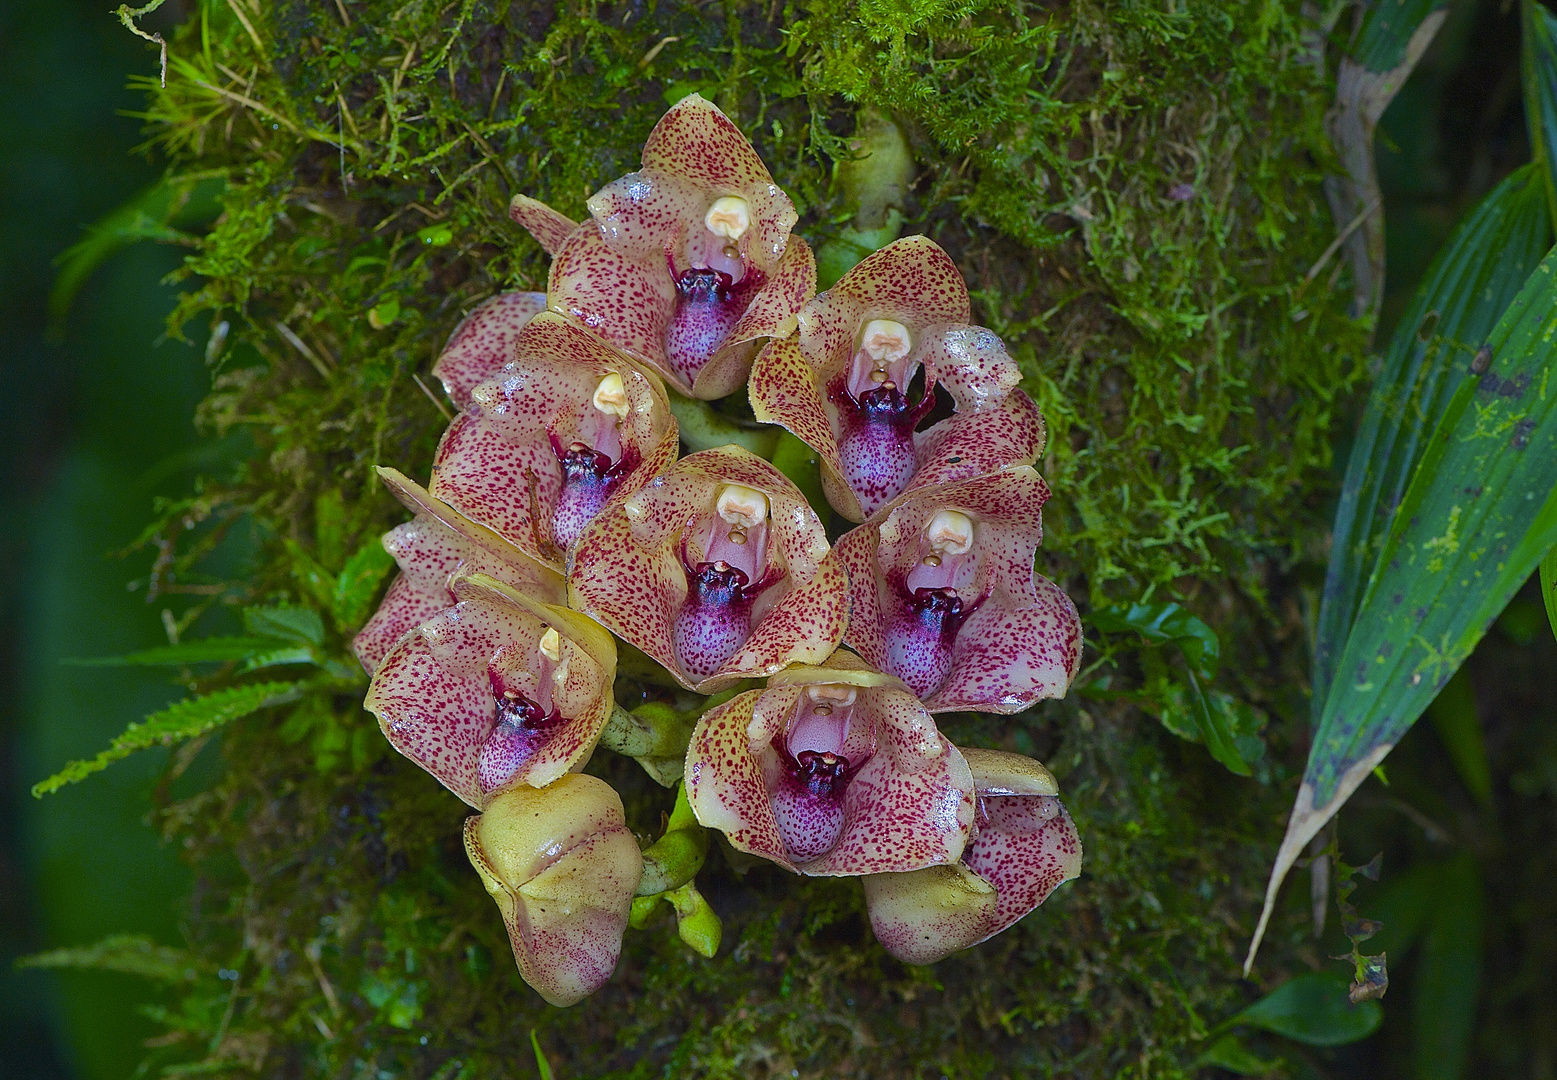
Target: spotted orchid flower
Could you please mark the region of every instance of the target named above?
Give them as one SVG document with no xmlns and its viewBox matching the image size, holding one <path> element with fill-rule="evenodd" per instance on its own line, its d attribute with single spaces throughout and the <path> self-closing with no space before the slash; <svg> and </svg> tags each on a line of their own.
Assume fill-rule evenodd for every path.
<svg viewBox="0 0 1557 1080">
<path fill-rule="evenodd" d="M 962 751 L 974 777 L 977 807 L 974 834 L 958 863 L 936 866 L 910 873 L 870 875 L 863 879 L 870 921 L 879 941 L 888 952 L 909 964 L 929 964 L 1000 933 L 1044 902 L 1060 884 L 1080 876 L 1083 849 L 1076 828 L 1060 801 L 1053 777 L 1039 762 L 1008 752 L 969 749 Z"/>
<path fill-rule="evenodd" d="M 768 462 L 737 446 L 724 446 L 683 457 L 620 504 L 595 519 L 580 538 L 568 576 L 570 602 L 643 651 L 690 689 L 709 694 L 746 678 L 767 676 L 792 663 L 818 663 L 836 648 L 847 618 L 847 581 L 818 518 L 794 484 Z"/>
<path fill-rule="evenodd" d="M 840 514 L 857 523 L 875 515 L 903 493 L 1036 460 L 1045 439 L 1042 417 L 1030 399 L 1016 388 L 1021 374 L 995 333 L 968 324 L 971 314 L 968 294 L 959 271 L 946 253 L 926 237 L 912 235 L 878 250 L 849 271 L 833 288 L 809 301 L 799 312 L 796 335 L 770 342 L 756 360 L 750 382 L 750 400 L 757 419 L 785 426 L 819 453 L 825 497 Z M 955 409 L 952 415 L 919 430 L 937 408 L 937 387 L 945 390 Z"/>
<path fill-rule="evenodd" d="M 904 497 L 882 519 L 857 527 L 839 540 L 836 548 L 851 581 L 851 618 L 844 640 L 870 663 L 903 680 L 932 711 L 969 710 L 1014 714 L 1042 698 L 1063 696 L 1079 665 L 1082 636 L 1077 610 L 1064 592 L 1032 569 L 1041 537 L 1041 510 L 1048 488 L 1031 466 L 1017 466 L 989 476 L 919 490 Z"/>
<path fill-rule="evenodd" d="M 431 493 L 474 522 L 493 531 L 530 556 L 559 570 L 583 527 L 613 498 L 624 497 L 674 460 L 678 447 L 677 428 L 658 378 L 578 326 L 550 313 L 533 318 L 515 338 L 512 358 L 495 377 L 472 388 L 468 409 L 453 421 L 440 444 L 433 467 Z"/>
<path fill-rule="evenodd" d="M 621 798 L 604 780 L 573 773 L 542 789 L 516 787 L 496 795 L 479 815 L 467 819 L 463 833 L 467 855 L 502 914 L 521 975 L 550 1005 L 574 1005 L 608 981 L 618 960 L 643 862 L 636 839 L 626 825 Z"/>
<path fill-rule="evenodd" d="M 457 603 L 432 616 L 397 642 L 377 668 L 363 707 L 377 716 L 388 742 L 472 806 L 481 809 L 498 793 L 522 784 L 540 788 L 584 766 L 612 712 L 616 651 L 610 636 L 590 619 L 567 609 L 540 603 L 492 578 L 478 576 L 453 582 Z"/>
<path fill-rule="evenodd" d="M 959 751 L 939 733 L 932 717 L 898 680 L 868 669 L 858 658 L 840 651 L 821 667 L 796 666 L 774 676 L 765 690 L 748 691 L 702 716 L 693 734 L 684 766 L 688 797 L 700 824 L 723 831 L 733 846 L 805 875 L 831 876 L 900 872 L 957 862 L 973 822 L 972 775 Z"/>
<path fill-rule="evenodd" d="M 442 383 L 448 396 L 458 409 L 463 410 L 470 404 L 472 389 L 495 377 L 514 356 L 514 347 L 520 333 L 533 317 L 546 309 L 545 293 L 523 292 L 504 292 L 491 297 L 472 310 L 454 331 L 435 364 L 432 372 Z"/>
<path fill-rule="evenodd" d="M 746 138 L 717 107 L 694 93 L 668 111 L 651 133 L 643 149 L 641 169 L 607 185 L 587 201 L 591 219 L 568 233 L 568 218 L 531 199 L 516 199 L 510 211 L 555 256 L 547 285 L 551 308 L 576 320 L 660 374 L 681 394 L 707 399 L 725 396 L 744 384 L 754 355 L 765 339 L 785 336 L 793 329 L 795 313 L 815 291 L 815 261 L 807 244 L 790 233 L 799 216 L 789 198 L 778 188 Z"/>
<path fill-rule="evenodd" d="M 401 569 L 374 614 L 353 641 L 354 652 L 370 676 L 398 639 L 438 612 L 457 603 L 449 583 L 458 577 L 484 573 L 545 603 L 565 603 L 565 584 L 559 573 L 522 552 L 495 533 L 463 517 L 396 470 L 380 468 L 379 473 L 400 501 L 417 516 L 384 535 L 382 543 Z"/>
</svg>

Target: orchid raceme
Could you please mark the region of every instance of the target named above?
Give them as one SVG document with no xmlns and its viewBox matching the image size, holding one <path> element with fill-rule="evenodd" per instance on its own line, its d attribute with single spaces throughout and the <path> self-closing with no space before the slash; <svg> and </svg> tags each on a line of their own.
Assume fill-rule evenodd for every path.
<svg viewBox="0 0 1557 1080">
<path fill-rule="evenodd" d="M 826 497 L 838 512 L 856 523 L 876 514 L 903 493 L 1036 460 L 1043 448 L 1044 426 L 1037 408 L 1017 387 L 1021 374 L 994 333 L 972 324 L 968 294 L 958 269 L 944 251 L 925 237 L 912 235 L 882 248 L 851 269 L 833 288 L 809 301 L 798 314 L 796 335 L 770 342 L 756 360 L 750 383 L 751 404 L 757 418 L 785 426 L 819 453 Z M 919 431 L 936 406 L 936 387 L 946 390 L 956 409 L 952 415 Z"/>
<path fill-rule="evenodd" d="M 513 340 L 513 356 L 497 375 L 471 389 L 468 409 L 451 424 L 440 445 L 433 469 L 431 493 L 540 561 L 562 571 L 566 555 L 585 525 L 615 496 L 625 496 L 674 460 L 678 443 L 676 424 L 658 379 L 586 331 L 551 313 L 532 319 Z"/>
<path fill-rule="evenodd" d="M 903 680 L 934 711 L 967 709 L 1005 713 L 1018 712 L 1042 698 L 1062 697 L 1079 667 L 1082 635 L 1079 617 L 1067 594 L 1032 569 L 1041 537 L 1041 506 L 1048 496 L 1047 486 L 1030 466 L 1019 466 L 989 476 L 925 489 L 904 497 L 882 520 L 857 527 L 839 540 L 836 551 L 850 573 L 852 614 L 844 640 L 869 662 Z"/>
<path fill-rule="evenodd" d="M 606 983 L 616 965 L 643 863 L 636 839 L 627 828 L 621 799 L 609 785 L 594 776 L 571 774 L 542 789 L 519 787 L 498 794 L 480 814 L 466 820 L 464 834 L 467 855 L 502 913 L 520 973 L 526 982 L 552 1005 L 567 1006 L 580 1001 Z"/>
<path fill-rule="evenodd" d="M 973 821 L 973 778 L 961 753 L 939 733 L 932 717 L 900 681 L 867 668 L 858 658 L 840 651 L 821 666 L 795 666 L 773 677 L 766 690 L 747 691 L 703 716 L 692 736 L 685 769 L 688 799 L 700 823 L 722 831 L 733 846 L 800 873 L 823 876 L 902 872 L 953 863 L 961 856 Z"/>
<path fill-rule="evenodd" d="M 871 875 L 863 880 L 872 928 L 885 949 L 908 964 L 928 964 L 998 934 L 1043 903 L 1059 885 L 1080 875 L 1082 852 L 1078 832 L 1058 797 L 1058 788 L 1048 770 L 1032 759 L 1001 751 L 967 749 L 962 752 L 974 776 L 977 804 L 975 831 L 959 863 L 936 866 L 909 873 Z"/>
<path fill-rule="evenodd" d="M 514 348 L 519 334 L 532 318 L 546 308 L 545 293 L 523 292 L 503 292 L 490 298 L 472 310 L 454 331 L 434 366 L 432 374 L 440 380 L 450 400 L 462 411 L 469 405 L 471 392 L 478 385 L 496 376 L 514 356 Z"/>
<path fill-rule="evenodd" d="M 695 885 L 712 828 L 738 848 L 806 876 L 862 876 L 879 940 L 900 960 L 925 964 L 1001 931 L 1079 870 L 1080 842 L 1043 767 L 1015 755 L 959 750 L 937 730 L 935 711 L 1015 712 L 1065 692 L 1080 663 L 1081 628 L 1071 600 L 1034 570 L 1047 487 L 1031 466 L 1044 445 L 1044 422 L 998 336 L 971 323 L 970 298 L 952 259 L 924 236 L 903 239 L 869 256 L 819 297 L 810 249 L 790 232 L 798 215 L 735 125 L 695 93 L 667 112 L 644 145 L 642 169 L 599 190 L 581 224 L 522 194 L 509 209 L 553 257 L 548 294 L 501 292 L 470 311 L 433 368 L 459 410 L 438 446 L 427 490 L 391 468 L 378 471 L 415 517 L 384 537 L 402 571 L 353 645 L 373 679 L 365 702 L 393 746 L 482 814 L 466 821 L 466 852 L 502 911 L 521 976 L 553 1005 L 573 1004 L 611 977 L 637 892 L 643 927 L 660 894 L 675 906 L 682 939 L 710 959 L 719 950 L 719 919 Z M 758 423 L 783 425 L 814 449 L 825 499 L 855 528 L 831 546 L 825 520 L 778 465 L 723 438 L 742 427 L 744 402 L 711 405 L 668 394 L 721 399 L 743 388 Z M 684 776 L 684 799 L 645 863 L 613 789 L 581 771 L 600 743 L 670 786 Z M 792 448 L 773 460 L 797 469 Z M 616 707 L 618 685 L 636 704 Z"/>
<path fill-rule="evenodd" d="M 666 668 L 683 686 L 709 694 L 744 679 L 766 677 L 793 663 L 819 663 L 837 647 L 848 615 L 847 582 L 836 555 L 830 549 L 820 520 L 791 481 L 765 460 L 736 446 L 693 453 L 670 466 L 647 485 L 594 520 L 580 538 L 569 573 L 570 604 L 592 616 Z"/>
<path fill-rule="evenodd" d="M 612 712 L 616 653 L 611 637 L 584 615 L 535 601 L 491 578 L 479 576 L 452 583 L 458 601 L 401 638 L 378 667 L 365 702 L 393 746 L 478 810 L 497 793 L 519 785 L 542 787 L 584 766 Z"/>
<path fill-rule="evenodd" d="M 548 284 L 549 304 L 661 374 L 681 394 L 708 399 L 723 397 L 744 385 L 753 357 L 763 340 L 789 334 L 797 311 L 815 291 L 815 262 L 808 245 L 790 232 L 798 217 L 792 202 L 776 185 L 749 142 L 718 108 L 694 93 L 673 107 L 652 131 L 642 152 L 642 168 L 607 185 L 587 201 L 591 219 L 569 232 L 568 219 L 531 199 L 516 199 L 510 211 L 555 256 Z"/>
<path fill-rule="evenodd" d="M 378 609 L 352 642 L 354 652 L 370 675 L 399 638 L 442 609 L 457 602 L 449 584 L 453 577 L 481 573 L 520 589 L 541 602 L 562 603 L 566 595 L 562 578 L 556 571 L 526 555 L 493 532 L 466 519 L 397 471 L 384 469 L 379 472 L 399 500 L 416 514 L 413 520 L 396 527 L 383 537 L 384 548 L 395 558 L 401 572 L 392 583 Z"/>
</svg>

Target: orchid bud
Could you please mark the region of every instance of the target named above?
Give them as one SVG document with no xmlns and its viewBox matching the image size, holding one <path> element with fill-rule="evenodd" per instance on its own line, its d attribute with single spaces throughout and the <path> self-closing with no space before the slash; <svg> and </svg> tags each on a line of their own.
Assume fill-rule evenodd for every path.
<svg viewBox="0 0 1557 1080">
<path fill-rule="evenodd" d="M 606 983 L 616 964 L 643 862 L 635 839 L 627 828 L 621 799 L 607 783 L 592 776 L 574 773 L 543 789 L 515 788 L 498 795 L 481 814 L 467 819 L 464 832 L 466 853 L 502 912 L 521 977 L 551 1005 L 571 1006 Z"/>
<path fill-rule="evenodd" d="M 661 375 L 681 394 L 704 399 L 723 397 L 742 386 L 761 341 L 791 333 L 796 311 L 815 291 L 815 264 L 808 245 L 790 232 L 799 217 L 791 201 L 776 185 L 748 141 L 718 108 L 694 93 L 668 111 L 650 135 L 642 154 L 642 169 L 608 185 L 588 200 L 591 220 L 578 227 L 548 207 L 524 197 L 514 199 L 510 212 L 555 256 L 548 285 L 551 306 Z"/>
<path fill-rule="evenodd" d="M 748 691 L 703 716 L 689 744 L 685 771 L 689 803 L 701 824 L 721 830 L 736 849 L 758 855 L 802 874 L 829 876 L 909 871 L 954 862 L 961 856 L 973 819 L 972 776 L 960 753 L 939 733 L 931 716 L 898 680 L 866 668 L 858 659 L 840 651 L 820 667 L 792 667 L 774 676 L 766 690 Z"/>
<path fill-rule="evenodd" d="M 852 613 L 844 641 L 870 663 L 903 680 L 931 711 L 978 710 L 1013 714 L 1042 698 L 1063 696 L 1079 666 L 1082 636 L 1079 617 L 1068 595 L 1032 569 L 1041 537 L 1041 508 L 1049 491 L 1032 467 L 1018 466 L 995 474 L 906 494 L 883 518 L 856 528 L 839 540 L 836 550 L 849 571 Z"/>
<path fill-rule="evenodd" d="M 747 678 L 762 678 L 789 664 L 821 661 L 836 647 L 847 616 L 846 581 L 829 547 L 821 522 L 795 486 L 768 462 L 734 446 L 700 452 L 677 461 L 639 491 L 595 519 L 579 539 L 569 579 L 571 606 L 588 613 L 662 665 L 684 685 L 701 693 L 711 693 Z"/>
<path fill-rule="evenodd" d="M 921 235 L 896 241 L 865 258 L 830 289 L 806 303 L 798 315 L 798 335 L 769 343 L 754 363 L 749 393 L 756 418 L 786 427 L 819 453 L 825 496 L 837 511 L 856 523 L 877 515 L 905 493 L 1034 461 L 1043 448 L 1044 428 L 1036 406 L 1017 387 L 1021 374 L 995 334 L 967 323 L 971 316 L 968 294 L 958 270 L 943 250 Z M 920 431 L 935 405 L 937 386 L 949 393 L 955 414 Z"/>
</svg>

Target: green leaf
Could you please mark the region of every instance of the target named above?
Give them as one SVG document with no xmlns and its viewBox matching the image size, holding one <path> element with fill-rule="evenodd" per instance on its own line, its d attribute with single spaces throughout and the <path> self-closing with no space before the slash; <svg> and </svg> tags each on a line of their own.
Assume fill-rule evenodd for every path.
<svg viewBox="0 0 1557 1080">
<path fill-rule="evenodd" d="M 1213 758 L 1237 775 L 1248 776 L 1252 774 L 1252 768 L 1243 758 L 1234 742 L 1235 735 L 1227 723 L 1227 717 L 1221 710 L 1212 708 L 1200 686 L 1193 667 L 1186 668 L 1190 695 L 1195 717 L 1201 736 Z"/>
<path fill-rule="evenodd" d="M 1228 1034 L 1223 1036 L 1210 1046 L 1196 1061 L 1197 1067 L 1217 1067 L 1241 1076 L 1263 1076 L 1279 1068 L 1282 1063 L 1279 1059 L 1267 1061 L 1261 1059 L 1251 1052 L 1236 1035 Z"/>
<path fill-rule="evenodd" d="M 1370 72 L 1385 72 L 1394 69 L 1404 61 L 1410 40 L 1428 14 L 1447 6 L 1449 0 L 1378 0 L 1366 6 L 1366 14 L 1353 51 L 1354 57 Z"/>
<path fill-rule="evenodd" d="M 315 502 L 315 546 L 318 560 L 327 570 L 338 571 L 346 560 L 346 512 L 344 500 L 339 489 L 332 488 L 322 492 Z"/>
<path fill-rule="evenodd" d="M 293 577 L 309 599 L 324 610 L 333 610 L 337 584 L 336 576 L 329 571 L 295 541 L 287 539 L 282 542 L 290 557 Z"/>
<path fill-rule="evenodd" d="M 824 525 L 827 505 L 821 482 L 819 456 L 811 447 L 788 431 L 780 431 L 772 458 L 772 463 L 799 488 L 811 507 L 823 515 Z"/>
<path fill-rule="evenodd" d="M 33 786 L 32 793 L 36 798 L 80 780 L 139 750 L 202 735 L 222 725 L 265 708 L 295 700 L 300 695 L 300 684 L 267 682 L 229 688 L 207 695 L 182 701 L 146 717 L 144 721 L 132 724 L 105 750 L 92 759 L 72 762 L 57 774 Z"/>
<path fill-rule="evenodd" d="M 535 1057 L 539 1080 L 553 1080 L 554 1074 L 549 1062 L 542 1050 L 535 1029 L 530 1030 L 530 1040 L 533 1052 Z"/>
<path fill-rule="evenodd" d="M 1248 1026 L 1259 1028 L 1307 1045 L 1332 1046 L 1355 1042 L 1371 1034 L 1382 1022 L 1382 1009 L 1376 1001 L 1365 1001 L 1353 1006 L 1348 997 L 1348 982 L 1343 974 L 1327 971 L 1305 972 L 1294 977 L 1236 1015 L 1220 1027 Z"/>
<path fill-rule="evenodd" d="M 170 982 L 193 981 L 200 973 L 203 964 L 187 951 L 159 945 L 147 937 L 136 935 L 113 935 L 91 945 L 57 949 L 19 958 L 15 963 L 20 967 L 29 968 L 97 970 L 137 975 Z"/>
<path fill-rule="evenodd" d="M 1556 637 L 1557 635 L 1557 546 L 1549 551 L 1540 564 L 1540 588 L 1549 622 Z"/>
<path fill-rule="evenodd" d="M 310 646 L 288 646 L 277 649 L 271 649 L 253 656 L 244 666 L 242 670 L 248 672 L 279 666 L 306 664 L 315 665 L 319 663 L 318 656 Z"/>
<path fill-rule="evenodd" d="M 1485 895 L 1480 871 L 1473 857 L 1463 853 L 1438 868 L 1436 895 L 1417 960 L 1413 999 L 1415 1080 L 1459 1080 L 1464 1074 L 1474 1032 L 1481 978 L 1485 908 Z"/>
<path fill-rule="evenodd" d="M 1427 713 L 1443 741 L 1451 759 L 1470 793 L 1484 807 L 1491 806 L 1491 786 L 1490 769 L 1474 694 L 1468 675 L 1462 668 L 1449 681 L 1427 709 Z"/>
<path fill-rule="evenodd" d="M 1557 539 L 1557 356 L 1551 329 L 1557 318 L 1557 255 L 1545 259 L 1490 335 L 1491 366 L 1479 378 L 1462 380 L 1408 486 L 1346 644 L 1313 741 L 1305 774 L 1266 892 L 1265 905 L 1246 964 L 1251 963 L 1284 877 L 1302 850 L 1420 716 Z"/>
<path fill-rule="evenodd" d="M 385 577 L 395 566 L 393 557 L 388 553 L 379 539 L 375 537 L 360 548 L 348 559 L 336 580 L 333 607 L 337 627 L 342 630 L 353 630 L 361 626 L 372 613 L 380 585 Z"/>
<path fill-rule="evenodd" d="M 1175 602 L 1116 604 L 1092 612 L 1088 619 L 1095 629 L 1105 632 L 1135 631 L 1154 643 L 1178 645 L 1188 663 L 1201 678 L 1208 681 L 1215 678 L 1219 662 L 1219 641 L 1217 635 L 1208 625 Z"/>
<path fill-rule="evenodd" d="M 317 646 L 322 645 L 324 633 L 322 620 L 317 612 L 308 608 L 284 605 L 280 606 L 246 608 L 243 614 L 244 627 L 252 634 L 280 640 Z"/>
<path fill-rule="evenodd" d="M 1369 578 L 1388 534 L 1394 507 L 1398 506 L 1431 433 L 1468 374 L 1471 361 L 1545 252 L 1550 225 L 1540 173 L 1531 165 L 1514 173 L 1487 196 L 1459 227 L 1429 269 L 1386 352 L 1355 439 L 1335 518 L 1331 554 L 1317 631 L 1311 707 L 1317 724 Z"/>
<path fill-rule="evenodd" d="M 1541 169 L 1550 213 L 1557 222 L 1557 18 L 1536 0 L 1524 0 L 1521 4 L 1521 67 L 1525 112 L 1534 163 Z"/>
<path fill-rule="evenodd" d="M 95 269 L 114 252 L 138 241 L 149 240 L 190 245 L 197 239 L 180 228 L 207 222 L 221 211 L 220 196 L 226 187 L 223 178 L 207 177 L 169 177 L 140 192 L 88 228 L 85 237 L 62 253 L 55 262 L 60 268 L 48 298 L 50 318 L 56 322 L 64 317 L 78 291 Z"/>
<path fill-rule="evenodd" d="M 274 647 L 273 640 L 260 637 L 213 637 L 160 647 L 115 657 L 68 659 L 62 662 L 76 666 L 150 666 L 194 664 L 246 660 Z"/>
</svg>

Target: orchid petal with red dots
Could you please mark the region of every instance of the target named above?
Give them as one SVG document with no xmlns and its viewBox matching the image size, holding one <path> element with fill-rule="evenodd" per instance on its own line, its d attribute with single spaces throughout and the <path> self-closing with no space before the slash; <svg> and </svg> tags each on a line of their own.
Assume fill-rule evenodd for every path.
<svg viewBox="0 0 1557 1080">
<path fill-rule="evenodd" d="M 490 577 L 480 576 L 453 582 L 458 602 L 432 616 L 399 640 L 377 668 L 363 707 L 376 715 L 390 743 L 473 807 L 482 808 L 497 793 L 519 785 L 542 787 L 584 766 L 612 712 L 616 649 L 606 631 L 576 612 L 538 602 Z"/>
<path fill-rule="evenodd" d="M 1041 537 L 1041 507 L 1048 496 L 1047 486 L 1030 466 L 1018 466 L 992 475 L 916 491 L 902 498 L 882 519 L 858 527 L 840 539 L 835 550 L 850 574 L 852 615 L 844 640 L 873 665 L 902 679 L 933 711 L 974 710 L 1014 714 L 1042 698 L 1063 696 L 1079 667 L 1082 636 L 1077 610 L 1063 591 L 1032 569 Z"/>
<path fill-rule="evenodd" d="M 1000 751 L 969 749 L 962 751 L 974 777 L 977 799 L 976 829 L 958 865 L 934 867 L 912 873 L 871 875 L 863 879 L 871 925 L 884 949 L 908 964 L 929 964 L 1000 933 L 1044 902 L 1059 885 L 1080 875 L 1083 849 L 1075 826 L 1062 805 L 1052 776 L 1041 764 L 1023 756 Z"/>
<path fill-rule="evenodd" d="M 565 603 L 565 584 L 560 574 L 523 553 L 490 530 L 467 520 L 396 470 L 380 468 L 379 473 L 400 501 L 417 516 L 385 534 L 383 544 L 401 568 L 375 613 L 354 639 L 353 651 L 370 676 L 398 639 L 439 611 L 457 602 L 449 584 L 455 577 L 483 573 L 512 586 L 545 603 Z"/>
<path fill-rule="evenodd" d="M 958 269 L 944 251 L 925 237 L 912 235 L 867 256 L 831 289 L 808 302 L 797 315 L 798 334 L 770 342 L 756 360 L 750 382 L 750 399 L 757 419 L 783 425 L 819 453 L 825 495 L 836 510 L 857 523 L 877 514 L 906 493 L 935 484 L 965 479 L 1038 458 L 1044 439 L 1043 419 L 1032 401 L 1017 388 L 1021 374 L 996 334 L 970 324 L 969 298 Z M 935 407 L 937 386 L 947 391 L 956 412 L 920 431 Z"/>
<path fill-rule="evenodd" d="M 581 535 L 569 572 L 569 602 L 645 652 L 689 688 L 708 694 L 747 678 L 765 677 L 792 663 L 818 663 L 836 648 L 848 616 L 847 582 L 817 516 L 794 484 L 768 462 L 739 447 L 727 446 L 695 453 L 676 462 L 631 496 L 599 515 Z"/>
<path fill-rule="evenodd" d="M 797 666 L 774 676 L 767 689 L 747 692 L 702 716 L 691 740 L 685 766 L 688 799 L 700 823 L 723 831 L 733 846 L 805 875 L 828 876 L 902 872 L 955 862 L 962 854 L 973 818 L 972 775 L 958 750 L 939 733 L 931 716 L 898 680 L 870 670 L 852 654 L 837 653 L 822 667 Z"/>
<path fill-rule="evenodd" d="M 519 971 L 526 982 L 553 1006 L 570 1006 L 600 988 L 610 977 L 618 961 L 635 891 L 642 875 L 643 860 L 617 793 L 603 781 L 589 775 L 570 775 L 543 789 L 513 788 L 495 797 L 483 813 L 466 820 L 464 838 L 467 855 L 503 916 Z"/>
<path fill-rule="evenodd" d="M 526 229 L 536 240 L 548 255 L 554 256 L 578 227 L 577 223 L 549 206 L 525 195 L 515 195 L 511 201 L 509 211 L 511 219 Z"/>
<path fill-rule="evenodd" d="M 583 527 L 610 502 L 624 498 L 674 459 L 679 445 L 676 426 L 659 379 L 573 323 L 549 313 L 533 319 L 516 340 L 513 358 L 496 377 L 474 388 L 469 409 L 453 421 L 440 444 L 433 468 L 432 494 L 534 558 L 559 570 Z"/>
<path fill-rule="evenodd" d="M 798 216 L 790 199 L 779 189 L 745 137 L 718 108 L 694 93 L 666 112 L 645 143 L 641 169 L 607 185 L 587 201 L 592 219 L 567 235 L 556 251 L 547 287 L 552 308 L 576 320 L 661 375 L 681 394 L 707 399 L 725 396 L 740 387 L 763 340 L 791 333 L 796 311 L 815 291 L 815 261 L 806 243 L 790 234 Z M 549 249 L 567 220 L 532 200 L 515 201 L 514 213 Z"/>
<path fill-rule="evenodd" d="M 533 317 L 546 309 L 545 293 L 521 292 L 504 292 L 489 298 L 470 312 L 454 331 L 431 371 L 442 383 L 448 396 L 457 408 L 463 410 L 469 405 L 471 392 L 474 387 L 496 376 L 514 356 L 514 347 L 520 332 Z"/>
</svg>

